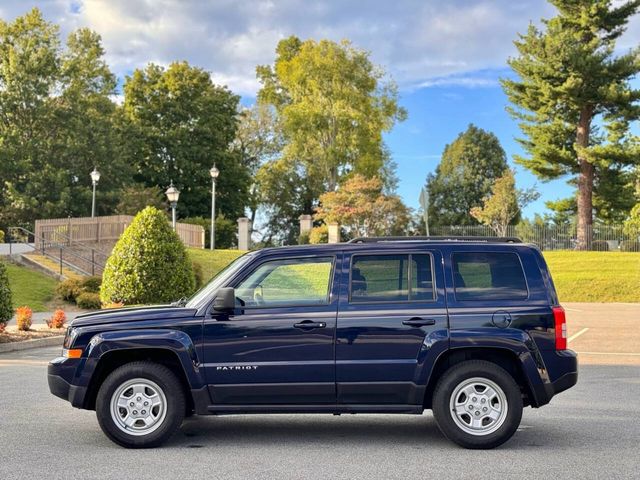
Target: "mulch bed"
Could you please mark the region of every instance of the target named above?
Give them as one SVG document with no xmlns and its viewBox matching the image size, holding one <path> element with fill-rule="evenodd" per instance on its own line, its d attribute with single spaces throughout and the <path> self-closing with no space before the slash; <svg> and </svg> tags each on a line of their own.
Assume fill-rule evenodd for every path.
<svg viewBox="0 0 640 480">
<path fill-rule="evenodd" d="M 64 335 L 66 331 L 66 327 L 59 329 L 50 329 L 46 327 L 35 326 L 28 331 L 19 331 L 16 326 L 8 326 L 3 333 L 0 333 L 0 344 L 5 343 L 20 342 L 28 340 Z"/>
</svg>

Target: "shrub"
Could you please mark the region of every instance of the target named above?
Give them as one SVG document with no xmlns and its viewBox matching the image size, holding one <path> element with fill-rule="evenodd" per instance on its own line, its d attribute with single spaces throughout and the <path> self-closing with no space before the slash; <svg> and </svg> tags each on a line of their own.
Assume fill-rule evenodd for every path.
<svg viewBox="0 0 640 480">
<path fill-rule="evenodd" d="M 215 221 L 215 247 L 218 249 L 228 249 L 233 247 L 236 243 L 237 223 L 228 219 L 223 215 L 218 215 Z M 205 232 L 205 248 L 210 248 L 210 218 L 198 217 L 188 217 L 179 221 L 183 223 L 202 226 Z"/>
<path fill-rule="evenodd" d="M 4 333 L 6 326 L 6 324 L 4 323 L 0 323 L 0 333 Z"/>
<path fill-rule="evenodd" d="M 171 228 L 165 215 L 156 208 L 148 207 L 137 215 L 116 244 L 105 266 L 100 293 L 100 298 L 103 303 L 118 302 L 129 304 L 165 303 L 191 294 L 195 287 L 195 279 L 192 267 L 184 246 L 177 235 Z"/>
<path fill-rule="evenodd" d="M 596 240 L 592 242 L 592 250 L 595 251 L 609 251 L 609 246 L 607 242 L 603 240 Z"/>
<path fill-rule="evenodd" d="M 83 292 L 82 288 L 81 281 L 77 279 L 68 279 L 59 283 L 56 287 L 56 294 L 62 299 L 66 301 L 75 302 L 77 297 Z"/>
<path fill-rule="evenodd" d="M 63 327 L 63 326 L 66 321 L 66 316 L 65 312 L 61 309 L 56 309 L 53 314 L 46 322 L 49 328 L 54 328 L 58 329 Z"/>
<path fill-rule="evenodd" d="M 4 231 L 0 230 L 0 243 L 4 243 L 5 239 L 5 235 Z"/>
<path fill-rule="evenodd" d="M 98 276 L 85 277 L 80 283 L 80 286 L 83 292 L 96 293 L 100 293 L 100 287 L 102 282 L 102 278 Z"/>
<path fill-rule="evenodd" d="M 15 309 L 16 317 L 16 321 L 18 330 L 24 331 L 28 331 L 32 324 L 32 313 L 33 315 L 32 309 L 27 306 L 22 306 Z"/>
<path fill-rule="evenodd" d="M 328 225 L 324 224 L 313 228 L 310 233 L 309 237 L 309 241 L 311 244 L 328 243 Z"/>
<path fill-rule="evenodd" d="M 301 233 L 298 237 L 298 244 L 301 245 L 306 245 L 310 243 L 310 231 L 306 231 Z"/>
<path fill-rule="evenodd" d="M 83 292 L 76 298 L 76 302 L 79 307 L 85 309 L 101 309 L 101 304 L 100 295 L 97 293 Z"/>
<path fill-rule="evenodd" d="M 11 319 L 13 314 L 12 301 L 12 293 L 9 284 L 8 274 L 4 263 L 0 261 L 0 324 L 4 325 L 6 323 Z"/>
</svg>

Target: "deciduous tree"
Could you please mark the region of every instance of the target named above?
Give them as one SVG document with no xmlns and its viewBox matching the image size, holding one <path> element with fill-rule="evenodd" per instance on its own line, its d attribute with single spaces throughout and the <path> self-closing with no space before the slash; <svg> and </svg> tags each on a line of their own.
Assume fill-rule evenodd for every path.
<svg viewBox="0 0 640 480">
<path fill-rule="evenodd" d="M 472 208 L 482 205 L 482 201 L 490 193 L 493 182 L 507 170 L 506 155 L 497 137 L 493 134 L 470 124 L 453 142 L 445 147 L 441 160 L 435 171 L 427 177 L 427 187 L 429 194 L 429 222 L 431 226 L 472 225 L 476 223 L 469 213 Z"/>
<path fill-rule="evenodd" d="M 485 198 L 482 207 L 473 207 L 470 212 L 471 216 L 480 222 L 492 228 L 497 235 L 503 237 L 507 235 L 508 226 L 513 223 L 519 217 L 521 209 L 539 197 L 539 194 L 533 189 L 520 190 L 516 189 L 514 172 L 508 168 L 502 177 L 498 178 L 494 183 L 491 190 L 491 194 Z"/>
<path fill-rule="evenodd" d="M 179 216 L 207 216 L 210 212 L 211 179 L 208 171 L 214 163 L 221 172 L 216 182 L 217 210 L 231 218 L 242 216 L 248 201 L 249 178 L 248 169 L 240 160 L 239 155 L 230 149 L 236 133 L 236 118 L 239 98 L 226 88 L 213 84 L 209 73 L 186 62 L 175 62 L 167 68 L 151 64 L 127 77 L 124 88 L 124 113 L 131 126 L 131 143 L 134 150 L 135 180 L 150 186 L 168 186 L 171 180 L 181 192 L 178 208 Z"/>
<path fill-rule="evenodd" d="M 356 174 L 347 180 L 335 191 L 328 192 L 320 196 L 320 205 L 316 210 L 314 220 L 326 223 L 338 222 L 350 237 L 404 235 L 410 220 L 410 212 L 397 195 L 387 195 L 383 193 L 383 183 L 379 177 L 366 178 L 362 175 Z"/>
</svg>

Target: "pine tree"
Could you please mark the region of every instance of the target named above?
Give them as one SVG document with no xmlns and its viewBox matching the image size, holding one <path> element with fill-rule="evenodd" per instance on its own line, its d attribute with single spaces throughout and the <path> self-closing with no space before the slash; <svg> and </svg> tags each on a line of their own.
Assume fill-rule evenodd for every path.
<svg viewBox="0 0 640 480">
<path fill-rule="evenodd" d="M 549 0 L 558 10 L 557 16 L 543 21 L 544 30 L 530 25 L 528 31 L 515 42 L 519 55 L 509 60 L 509 64 L 520 79 L 503 79 L 503 87 L 514 107 L 509 110 L 521 122 L 520 127 L 527 138 L 520 140 L 528 156 L 515 159 L 544 181 L 572 174 L 577 185 L 578 249 L 589 248 L 592 233 L 594 180 L 601 170 L 633 164 L 637 159 L 638 152 L 637 139 L 629 133 L 629 123 L 640 116 L 640 90 L 633 89 L 629 81 L 640 71 L 639 48 L 620 56 L 614 55 L 616 41 L 624 31 L 629 18 L 637 12 L 640 6 L 640 0 L 629 1 L 614 5 L 613 0 Z"/>
</svg>

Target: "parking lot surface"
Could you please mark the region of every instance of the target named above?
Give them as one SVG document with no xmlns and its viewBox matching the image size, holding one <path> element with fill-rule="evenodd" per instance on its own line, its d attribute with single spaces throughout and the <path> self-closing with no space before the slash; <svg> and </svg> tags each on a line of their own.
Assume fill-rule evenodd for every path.
<svg viewBox="0 0 640 480">
<path fill-rule="evenodd" d="M 46 362 L 59 354 L 60 348 L 47 348 L 0 355 L 0 478 L 111 479 L 179 478 L 184 479 L 389 479 L 468 478 L 638 478 L 640 466 L 637 448 L 640 435 L 640 365 L 586 365 L 581 368 L 579 385 L 555 398 L 550 405 L 540 409 L 525 409 L 521 428 L 508 443 L 492 451 L 465 451 L 442 438 L 429 411 L 422 416 L 402 415 L 248 415 L 217 417 L 195 417 L 186 421 L 176 436 L 162 448 L 151 450 L 126 450 L 110 442 L 100 431 L 94 412 L 78 410 L 49 393 L 46 382 Z"/>
</svg>

